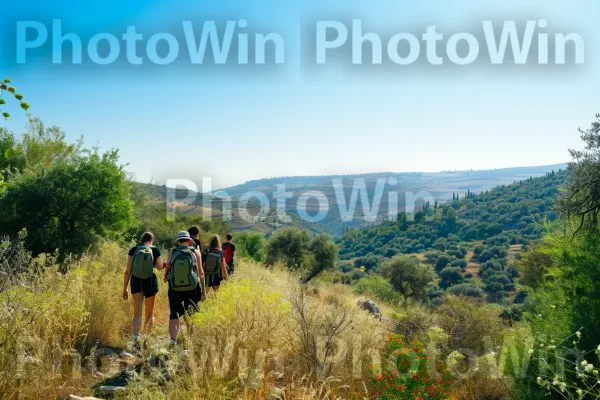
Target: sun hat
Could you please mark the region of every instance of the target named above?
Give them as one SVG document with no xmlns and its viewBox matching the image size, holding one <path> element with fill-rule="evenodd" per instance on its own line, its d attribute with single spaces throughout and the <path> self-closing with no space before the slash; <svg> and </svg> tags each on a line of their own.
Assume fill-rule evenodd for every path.
<svg viewBox="0 0 600 400">
<path fill-rule="evenodd" d="M 187 231 L 182 231 L 178 233 L 177 238 L 172 242 L 175 244 L 176 244 L 182 240 L 187 240 L 191 241 L 192 239 L 190 235 Z"/>
</svg>

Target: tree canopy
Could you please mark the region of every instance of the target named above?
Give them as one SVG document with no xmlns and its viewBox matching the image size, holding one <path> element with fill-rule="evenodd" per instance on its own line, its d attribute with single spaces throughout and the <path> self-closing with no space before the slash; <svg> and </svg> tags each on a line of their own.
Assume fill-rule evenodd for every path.
<svg viewBox="0 0 600 400">
<path fill-rule="evenodd" d="M 75 157 L 71 162 L 60 161 L 50 169 L 39 169 L 32 173 L 20 176 L 10 181 L 0 199 L 0 209 L 4 210 L 0 218 L 0 235 L 13 236 L 22 229 L 27 229 L 27 246 L 34 254 L 53 253 L 59 248 L 61 255 L 72 254 L 81 254 L 100 238 L 115 238 L 125 231 L 132 222 L 133 208 L 130 198 L 130 189 L 124 170 L 118 163 L 118 154 L 115 150 L 102 154 L 93 152 Z"/>
</svg>

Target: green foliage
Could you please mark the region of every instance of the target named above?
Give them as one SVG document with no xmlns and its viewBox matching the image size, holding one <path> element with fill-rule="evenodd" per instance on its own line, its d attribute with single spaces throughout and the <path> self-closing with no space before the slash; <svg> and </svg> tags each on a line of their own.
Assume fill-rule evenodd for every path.
<svg viewBox="0 0 600 400">
<path fill-rule="evenodd" d="M 0 107 L 7 104 L 6 100 L 2 99 L 3 94 L 6 92 L 14 97 L 16 101 L 20 102 L 20 107 L 26 112 L 26 116 L 31 123 L 31 114 L 26 111 L 30 108 L 29 103 L 23 101 L 24 96 L 16 91 L 16 88 L 12 86 L 7 86 L 11 83 L 11 79 L 5 78 L 0 84 Z M 0 112 L 6 120 L 10 118 L 10 113 L 4 112 L 0 109 Z"/>
<path fill-rule="evenodd" d="M 529 321 L 531 321 L 534 334 L 547 336 L 557 340 L 567 336 L 572 332 L 582 328 L 586 334 L 582 342 L 582 348 L 595 348 L 594 338 L 600 337 L 600 285 L 600 270 L 598 266 L 600 262 L 600 237 L 594 234 L 579 235 L 571 241 L 569 233 L 566 237 L 557 232 L 547 237 L 543 246 L 538 247 L 535 251 L 548 257 L 548 263 L 541 273 L 541 281 L 535 281 L 535 290 L 530 290 L 525 304 Z M 529 268 L 537 270 L 538 266 L 530 266 L 529 262 L 536 262 L 537 257 L 523 259 L 520 267 L 525 270 Z"/>
<path fill-rule="evenodd" d="M 41 167 L 48 168 L 61 161 L 68 162 L 81 155 L 83 139 L 81 138 L 75 143 L 68 143 L 66 140 L 66 133 L 56 126 L 46 128 L 40 119 L 34 119 L 31 124 L 28 132 L 23 135 L 19 147 L 23 152 L 26 163 L 26 167 L 31 170 Z"/>
<path fill-rule="evenodd" d="M 281 262 L 285 264 L 289 270 L 297 271 L 305 275 L 303 279 L 306 283 L 324 270 L 331 269 L 336 265 L 338 251 L 335 243 L 331 242 L 326 234 L 321 234 L 311 239 L 307 232 L 294 228 L 288 228 L 276 232 L 269 240 L 267 246 L 267 264 L 272 265 L 277 262 Z"/>
<path fill-rule="evenodd" d="M 585 144 L 585 150 L 568 150 L 573 160 L 569 165 L 570 175 L 566 182 L 564 189 L 557 201 L 557 209 L 567 222 L 574 222 L 574 234 L 584 231 L 600 234 L 599 226 L 600 200 L 600 182 L 598 178 L 600 174 L 600 114 L 596 114 L 595 119 L 587 130 L 578 129 Z"/>
<path fill-rule="evenodd" d="M 383 301 L 393 304 L 399 303 L 402 299 L 398 292 L 395 291 L 390 281 L 379 275 L 371 275 L 361 278 L 354 284 L 354 291 L 358 294 L 363 296 L 374 297 Z"/>
<path fill-rule="evenodd" d="M 404 213 L 399 214 L 397 221 L 385 223 L 381 225 L 360 230 L 353 230 L 344 234 L 337 242 L 340 249 L 340 259 L 345 260 L 370 255 L 385 257 L 389 250 L 395 250 L 404 254 L 418 253 L 433 249 L 445 251 L 462 241 L 484 240 L 500 236 L 505 237 L 511 244 L 522 243 L 540 238 L 545 231 L 543 220 L 555 221 L 558 215 L 552 208 L 554 197 L 558 192 L 559 187 L 565 180 L 568 173 L 564 171 L 543 177 L 500 187 L 474 197 L 439 206 L 442 217 L 433 221 L 407 221 Z"/>
<path fill-rule="evenodd" d="M 259 233 L 245 232 L 240 233 L 235 236 L 236 252 L 242 257 L 246 257 L 258 262 L 262 262 L 266 261 L 266 250 L 265 241 L 263 235 Z"/>
<path fill-rule="evenodd" d="M 449 294 L 457 296 L 464 296 L 476 298 L 481 298 L 484 294 L 482 290 L 478 287 L 472 284 L 468 283 L 461 283 L 452 286 L 448 288 L 446 292 Z"/>
<path fill-rule="evenodd" d="M 308 249 L 309 255 L 309 263 L 310 267 L 308 274 L 304 279 L 304 282 L 308 282 L 323 271 L 333 269 L 337 263 L 338 257 L 338 249 L 334 242 L 330 241 L 328 235 L 324 234 L 320 234 L 312 239 Z"/>
<path fill-rule="evenodd" d="M 463 283 L 464 279 L 461 268 L 459 267 L 452 267 L 450 266 L 443 269 L 440 273 L 441 282 L 440 283 L 440 287 L 445 288 L 462 283 Z"/>
<path fill-rule="evenodd" d="M 11 180 L 0 198 L 0 209 L 4 210 L 0 217 L 0 235 L 14 236 L 24 227 L 28 233 L 26 245 L 34 254 L 53 253 L 58 249 L 62 257 L 71 254 L 79 255 L 102 238 L 118 238 L 128 228 L 132 221 L 132 203 L 130 199 L 130 189 L 124 172 L 118 164 L 118 152 L 112 151 L 101 155 L 95 152 L 76 157 L 72 162 L 59 161 L 52 168 L 38 170 Z"/>
<path fill-rule="evenodd" d="M 541 367 L 535 383 L 531 382 L 532 386 L 537 385 L 540 392 L 544 393 L 545 397 L 572 399 L 600 399 L 600 389 L 598 363 L 600 363 L 600 345 L 588 351 L 580 351 L 578 346 L 583 335 L 578 331 L 559 341 L 548 341 L 544 338 L 537 339 L 530 351 L 532 358 Z M 572 354 L 584 354 L 582 356 L 572 358 Z"/>
<path fill-rule="evenodd" d="M 267 264 L 272 265 L 277 262 L 282 262 L 291 270 L 302 270 L 307 263 L 308 249 L 311 240 L 308 232 L 293 228 L 288 228 L 276 232 L 269 240 L 267 246 Z"/>
<path fill-rule="evenodd" d="M 414 257 L 404 255 L 400 255 L 393 258 L 384 263 L 382 270 L 382 275 L 389 279 L 394 289 L 402 295 L 405 300 L 411 299 L 422 300 L 426 298 L 428 286 L 434 281 L 434 273 L 431 267 L 421 263 Z"/>
<path fill-rule="evenodd" d="M 432 364 L 428 359 L 427 351 L 424 344 L 416 340 L 411 343 L 405 343 L 401 335 L 391 335 L 382 353 L 382 361 L 381 370 L 376 374 L 374 382 L 376 389 L 375 398 L 383 400 L 391 400 L 409 398 L 428 400 L 438 400 L 447 399 L 450 394 L 450 385 L 451 375 L 442 363 Z"/>
</svg>

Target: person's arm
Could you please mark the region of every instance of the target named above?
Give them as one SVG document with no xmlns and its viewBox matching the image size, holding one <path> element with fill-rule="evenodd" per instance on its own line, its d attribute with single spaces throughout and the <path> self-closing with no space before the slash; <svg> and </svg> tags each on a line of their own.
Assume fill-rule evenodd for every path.
<svg viewBox="0 0 600 400">
<path fill-rule="evenodd" d="M 206 282 L 205 277 L 204 268 L 202 260 L 202 256 L 198 250 L 195 250 L 195 255 L 198 268 L 198 274 L 200 282 L 202 286 L 202 294 L 201 301 L 205 301 L 206 297 Z"/>
<path fill-rule="evenodd" d="M 222 267 L 221 265 L 222 270 L 222 274 L 225 280 L 229 279 L 228 278 L 228 268 L 226 263 L 224 257 L 222 259 Z"/>
<path fill-rule="evenodd" d="M 170 265 L 173 252 L 173 250 L 170 250 L 168 254 L 166 265 L 164 265 L 164 271 L 165 269 L 164 276 L 164 282 L 167 282 L 168 280 L 169 275 L 170 271 Z"/>
<path fill-rule="evenodd" d="M 124 276 L 124 281 L 123 294 L 123 299 L 127 301 L 129 296 L 128 291 L 128 287 L 131 276 L 132 270 L 133 257 L 132 256 L 128 256 L 127 267 Z"/>
<path fill-rule="evenodd" d="M 164 269 L 165 267 L 165 265 L 162 260 L 160 252 L 159 251 L 159 255 L 155 258 L 155 265 L 156 267 L 159 271 Z"/>
</svg>

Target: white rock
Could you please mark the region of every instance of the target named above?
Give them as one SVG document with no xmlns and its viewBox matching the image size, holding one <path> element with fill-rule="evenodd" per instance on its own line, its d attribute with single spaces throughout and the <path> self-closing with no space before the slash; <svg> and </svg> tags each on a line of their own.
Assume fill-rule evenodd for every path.
<svg viewBox="0 0 600 400">
<path fill-rule="evenodd" d="M 116 386 L 100 386 L 100 390 L 108 394 L 113 394 L 118 391 L 125 390 L 125 388 L 124 387 Z"/>
</svg>

